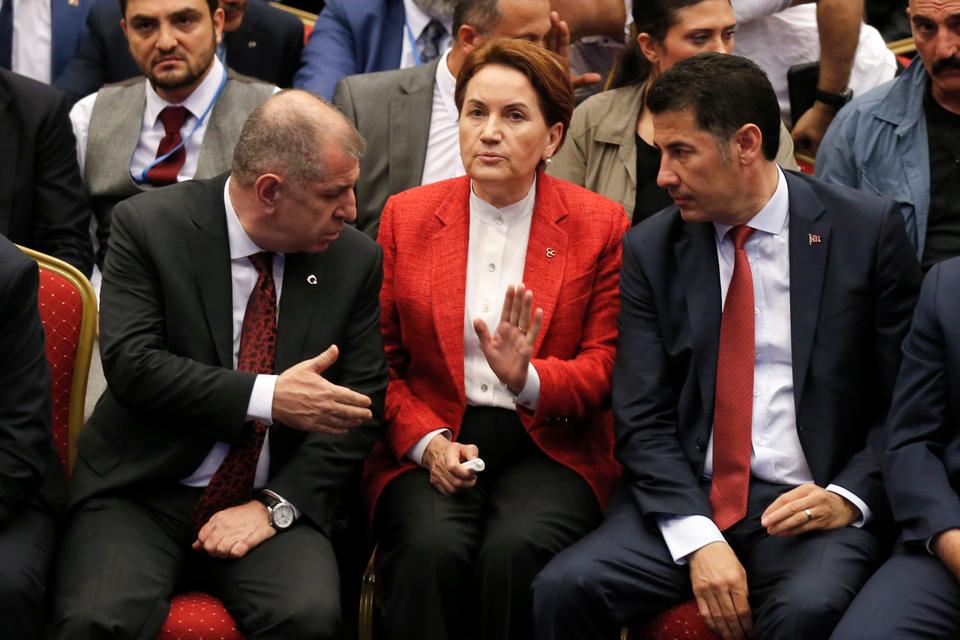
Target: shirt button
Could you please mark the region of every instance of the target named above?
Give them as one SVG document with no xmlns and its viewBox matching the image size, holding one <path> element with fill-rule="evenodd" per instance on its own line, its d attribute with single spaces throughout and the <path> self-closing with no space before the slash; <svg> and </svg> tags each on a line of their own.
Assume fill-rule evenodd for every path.
<svg viewBox="0 0 960 640">
<path fill-rule="evenodd" d="M 497 217 L 495 220 L 496 224 L 498 225 L 502 225 L 504 221 L 502 217 Z"/>
<path fill-rule="evenodd" d="M 488 312 L 489 310 L 489 305 L 487 304 L 483 304 L 481 308 L 482 310 L 482 312 Z"/>
<path fill-rule="evenodd" d="M 488 385 L 486 384 L 481 384 L 480 388 L 482 392 L 486 392 L 488 389 Z"/>
<path fill-rule="evenodd" d="M 493 263 L 489 263 L 487 266 L 487 270 L 490 272 L 492 272 L 496 269 L 496 265 Z"/>
</svg>

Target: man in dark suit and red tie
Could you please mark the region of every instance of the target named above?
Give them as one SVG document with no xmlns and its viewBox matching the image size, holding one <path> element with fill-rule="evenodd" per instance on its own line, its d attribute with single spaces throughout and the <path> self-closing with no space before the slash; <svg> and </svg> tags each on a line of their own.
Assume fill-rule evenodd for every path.
<svg viewBox="0 0 960 640">
<path fill-rule="evenodd" d="M 960 450 L 960 300 L 960 257 L 935 264 L 925 278 L 912 325 L 903 347 L 903 358 L 888 419 L 885 438 L 884 477 L 893 513 L 901 532 L 899 549 L 872 577 L 848 611 L 833 637 L 839 640 L 877 638 L 901 639 L 924 638 L 955 638 L 960 636 Z"/>
<path fill-rule="evenodd" d="M 599 530 L 554 558 L 533 583 L 537 638 L 595 638 L 694 597 L 705 623 L 726 638 L 826 638 L 886 552 L 882 527 L 888 516 L 877 448 L 919 279 L 918 265 L 894 202 L 826 184 L 776 167 L 779 110 L 773 89 L 763 72 L 745 58 L 709 53 L 680 62 L 654 82 L 647 97 L 662 158 L 658 180 L 676 202 L 632 230 L 624 239 L 618 350 L 613 376 L 616 454 L 625 469 L 624 483 Z"/>
<path fill-rule="evenodd" d="M 246 638 L 341 638 L 341 619 L 337 565 L 329 537 L 335 507 L 380 433 L 378 418 L 388 380 L 378 319 L 382 253 L 370 239 L 347 224 L 356 219 L 353 189 L 365 144 L 342 114 L 307 92 L 293 91 L 277 95 L 253 112 L 240 133 L 230 173 L 142 194 L 119 204 L 102 289 L 101 346 L 108 388 L 80 436 L 54 596 L 51 638 L 154 638 L 165 620 L 174 588 L 190 577 L 223 601 Z"/>
</svg>

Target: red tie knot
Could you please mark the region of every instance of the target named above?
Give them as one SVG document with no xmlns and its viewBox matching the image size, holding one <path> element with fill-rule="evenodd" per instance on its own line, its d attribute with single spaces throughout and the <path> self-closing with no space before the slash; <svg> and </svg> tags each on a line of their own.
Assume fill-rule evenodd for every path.
<svg viewBox="0 0 960 640">
<path fill-rule="evenodd" d="M 734 244 L 736 250 L 742 250 L 747 240 L 755 229 L 742 225 L 738 225 L 733 227 L 729 230 L 729 234 Z"/>
<path fill-rule="evenodd" d="M 162 110 L 158 117 L 164 127 L 165 135 L 171 135 L 178 134 L 183 126 L 190 112 L 184 106 L 176 106 L 174 107 L 167 107 Z"/>
<path fill-rule="evenodd" d="M 273 252 L 261 252 L 249 256 L 249 259 L 257 271 L 259 276 L 263 276 L 267 275 L 272 276 L 272 266 Z"/>
</svg>

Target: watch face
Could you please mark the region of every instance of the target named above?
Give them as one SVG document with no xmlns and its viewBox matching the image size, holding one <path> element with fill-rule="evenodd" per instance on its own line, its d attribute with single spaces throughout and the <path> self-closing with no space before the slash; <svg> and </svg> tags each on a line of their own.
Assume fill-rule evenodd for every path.
<svg viewBox="0 0 960 640">
<path fill-rule="evenodd" d="M 272 511 L 272 524 L 279 529 L 285 529 L 292 525 L 294 521 L 294 513 L 292 505 L 286 503 L 282 503 L 275 506 Z"/>
</svg>

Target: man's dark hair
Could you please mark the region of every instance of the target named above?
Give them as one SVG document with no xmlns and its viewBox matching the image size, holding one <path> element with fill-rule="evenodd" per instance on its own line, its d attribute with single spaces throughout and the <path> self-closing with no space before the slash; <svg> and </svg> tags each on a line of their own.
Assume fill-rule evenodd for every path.
<svg viewBox="0 0 960 640">
<path fill-rule="evenodd" d="M 482 34 L 488 34 L 500 20 L 502 16 L 499 7 L 499 0 L 458 0 L 454 10 L 452 22 L 452 37 L 456 40 L 461 26 L 466 24 L 473 27 Z"/>
<path fill-rule="evenodd" d="M 653 114 L 690 109 L 694 114 L 698 126 L 715 137 L 719 145 L 726 144 L 738 129 L 749 122 L 761 129 L 764 156 L 769 160 L 775 160 L 779 144 L 780 110 L 776 95 L 766 74 L 753 62 L 740 56 L 710 52 L 699 54 L 676 64 L 656 80 L 648 91 L 647 106 Z"/>
<path fill-rule="evenodd" d="M 219 6 L 219 0 L 206 0 L 209 10 L 209 15 L 212 17 L 213 14 Z M 125 20 L 126 16 L 126 9 L 128 0 L 119 0 L 121 11 L 122 16 Z"/>
</svg>

